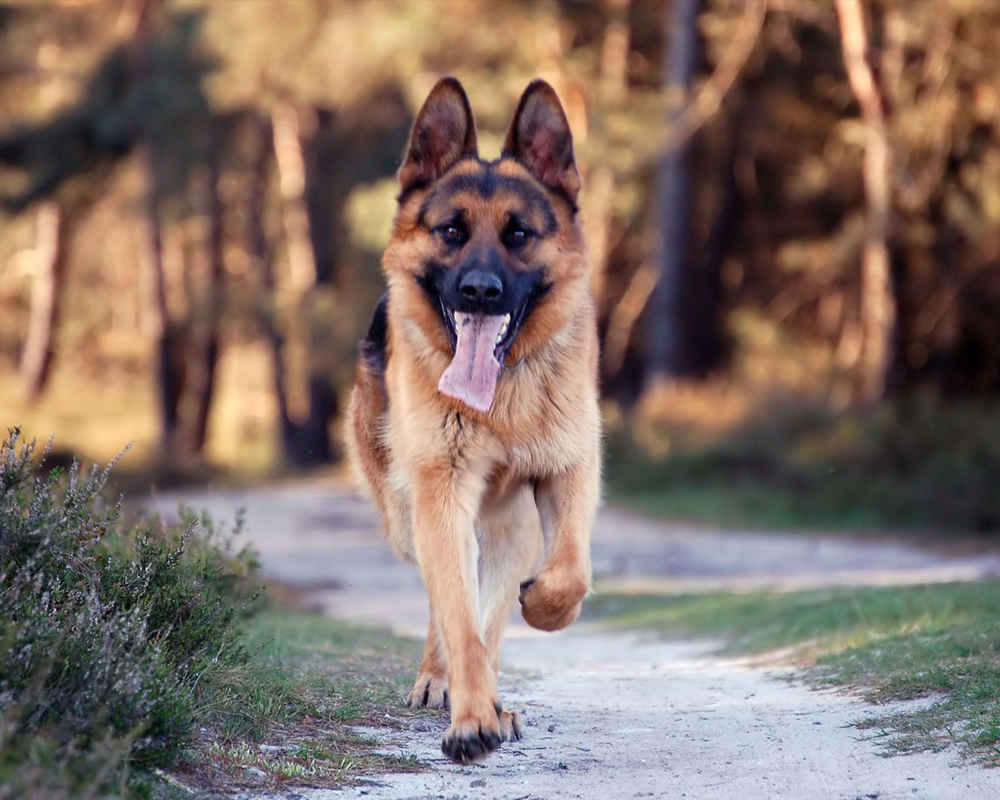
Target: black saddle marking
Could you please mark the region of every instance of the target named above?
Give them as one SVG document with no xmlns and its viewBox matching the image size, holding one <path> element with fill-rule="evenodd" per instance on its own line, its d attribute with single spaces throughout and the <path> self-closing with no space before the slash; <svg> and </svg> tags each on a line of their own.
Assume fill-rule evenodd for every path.
<svg viewBox="0 0 1000 800">
<path fill-rule="evenodd" d="M 388 324 L 387 312 L 388 304 L 388 294 L 384 293 L 376 305 L 368 331 L 361 343 L 361 355 L 372 370 L 381 376 L 385 373 L 387 362 L 387 346 Z"/>
</svg>

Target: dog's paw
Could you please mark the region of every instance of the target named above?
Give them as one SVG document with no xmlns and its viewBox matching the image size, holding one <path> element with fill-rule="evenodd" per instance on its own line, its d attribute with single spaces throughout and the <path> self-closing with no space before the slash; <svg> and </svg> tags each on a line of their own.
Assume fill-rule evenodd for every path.
<svg viewBox="0 0 1000 800">
<path fill-rule="evenodd" d="M 498 747 L 503 739 L 498 718 L 494 718 L 488 725 L 475 720 L 452 722 L 445 734 L 441 744 L 442 752 L 452 760 L 460 764 L 469 764 L 482 759 Z"/>
<path fill-rule="evenodd" d="M 566 627 L 579 616 L 582 602 L 588 588 L 587 580 L 581 574 L 543 570 L 537 577 L 523 582 L 520 587 L 519 601 L 522 607 L 522 615 L 526 622 L 533 627 L 547 631 L 554 631 Z"/>
<path fill-rule="evenodd" d="M 501 741 L 519 741 L 522 737 L 523 720 L 520 712 L 503 710 L 500 714 L 499 718 Z"/>
<path fill-rule="evenodd" d="M 469 764 L 480 760 L 499 747 L 501 741 L 520 740 L 522 733 L 522 721 L 519 713 L 504 711 L 498 702 L 493 702 L 491 710 L 479 715 L 472 714 L 453 720 L 442 741 L 442 752 L 455 762 L 462 764 Z"/>
<path fill-rule="evenodd" d="M 421 673 L 417 678 L 413 688 L 406 697 L 405 705 L 410 708 L 421 708 L 440 709 L 449 707 L 448 682 L 446 677 Z"/>
</svg>

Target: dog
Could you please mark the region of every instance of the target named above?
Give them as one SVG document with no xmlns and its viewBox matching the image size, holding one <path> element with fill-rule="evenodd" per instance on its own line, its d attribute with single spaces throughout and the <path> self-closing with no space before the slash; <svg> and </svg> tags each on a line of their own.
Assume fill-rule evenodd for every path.
<svg viewBox="0 0 1000 800">
<path fill-rule="evenodd" d="M 457 763 L 470 763 L 523 734 L 521 716 L 500 706 L 497 691 L 500 640 L 515 598 L 527 623 L 546 632 L 564 628 L 577 618 L 591 580 L 590 537 L 600 491 L 600 423 L 597 384 L 598 343 L 589 264 L 576 208 L 581 184 L 568 121 L 554 89 L 542 80 L 533 81 L 522 94 L 498 160 L 480 159 L 471 107 L 461 83 L 450 77 L 438 81 L 416 117 L 398 174 L 400 190 L 392 234 L 382 260 L 387 286 L 361 347 L 346 422 L 347 449 L 357 475 L 370 490 L 383 516 L 388 539 L 398 555 L 418 565 L 427 588 L 431 620 L 416 682 L 406 701 L 410 707 L 450 708 L 450 721 L 441 750 Z"/>
</svg>

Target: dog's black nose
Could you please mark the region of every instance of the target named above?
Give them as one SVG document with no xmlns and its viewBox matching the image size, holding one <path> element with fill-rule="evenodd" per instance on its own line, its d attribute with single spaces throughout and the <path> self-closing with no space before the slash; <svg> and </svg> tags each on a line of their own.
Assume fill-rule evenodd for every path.
<svg viewBox="0 0 1000 800">
<path fill-rule="evenodd" d="M 463 275 L 459 284 L 459 290 L 463 298 L 470 303 L 483 304 L 491 304 L 497 302 L 503 296 L 503 283 L 497 274 L 480 269 L 472 269 Z"/>
</svg>

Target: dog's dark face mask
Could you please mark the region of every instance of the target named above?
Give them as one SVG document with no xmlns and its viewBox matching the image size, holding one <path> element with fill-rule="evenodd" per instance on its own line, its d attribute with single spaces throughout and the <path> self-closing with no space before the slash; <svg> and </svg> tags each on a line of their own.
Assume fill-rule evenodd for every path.
<svg viewBox="0 0 1000 800">
<path fill-rule="evenodd" d="M 430 262 L 420 280 L 431 302 L 435 304 L 450 335 L 453 347 L 453 358 L 439 381 L 438 390 L 480 411 L 487 411 L 491 406 L 497 383 L 509 349 L 535 305 L 547 290 L 544 268 L 514 269 L 507 262 L 507 255 L 500 247 L 487 244 L 471 250 L 451 268 L 437 261 Z M 460 229 L 449 225 L 451 236 Z M 520 239 L 526 235 L 523 231 L 515 235 Z"/>
</svg>

